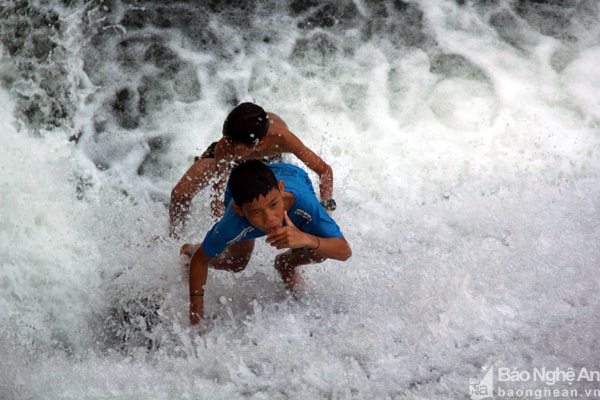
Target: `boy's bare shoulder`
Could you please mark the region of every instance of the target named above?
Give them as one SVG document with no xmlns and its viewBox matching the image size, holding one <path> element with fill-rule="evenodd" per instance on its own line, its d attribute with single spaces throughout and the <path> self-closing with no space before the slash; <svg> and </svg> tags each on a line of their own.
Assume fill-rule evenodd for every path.
<svg viewBox="0 0 600 400">
<path fill-rule="evenodd" d="M 290 135 L 291 133 L 287 125 L 283 119 L 275 114 L 269 114 L 269 118 L 270 122 L 267 134 Z"/>
<path fill-rule="evenodd" d="M 220 160 L 231 160 L 235 157 L 236 153 L 235 152 L 235 148 L 230 144 L 223 138 L 220 138 L 217 142 L 215 149 L 215 159 Z"/>
<path fill-rule="evenodd" d="M 269 118 L 270 123 L 270 127 L 274 125 L 275 126 L 283 125 L 287 130 L 287 125 L 282 118 L 278 115 L 272 112 L 267 112 L 267 114 Z"/>
<path fill-rule="evenodd" d="M 270 148 L 280 148 L 280 151 L 287 151 L 287 145 L 290 141 L 290 137 L 294 135 L 289 131 L 285 122 L 277 115 L 272 113 L 268 113 L 269 118 L 270 122 L 268 130 L 263 140 L 263 146 Z"/>
<path fill-rule="evenodd" d="M 283 119 L 276 114 L 270 112 L 266 114 L 268 114 L 270 121 L 269 128 L 267 134 L 267 138 L 269 142 L 274 143 L 278 145 L 287 147 L 291 146 L 295 146 L 299 140 L 294 133 L 290 131 L 287 125 Z"/>
</svg>

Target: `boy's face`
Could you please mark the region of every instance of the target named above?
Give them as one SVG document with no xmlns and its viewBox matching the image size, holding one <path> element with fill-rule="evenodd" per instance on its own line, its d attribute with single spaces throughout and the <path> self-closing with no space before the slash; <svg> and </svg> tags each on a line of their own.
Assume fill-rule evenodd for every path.
<svg viewBox="0 0 600 400">
<path fill-rule="evenodd" d="M 265 233 L 275 230 L 282 227 L 284 212 L 284 203 L 282 195 L 284 188 L 284 182 L 279 180 L 279 189 L 273 189 L 265 196 L 261 196 L 249 203 L 244 203 L 241 207 L 236 204 L 231 205 L 232 209 L 239 215 L 244 217 L 256 228 Z"/>
</svg>

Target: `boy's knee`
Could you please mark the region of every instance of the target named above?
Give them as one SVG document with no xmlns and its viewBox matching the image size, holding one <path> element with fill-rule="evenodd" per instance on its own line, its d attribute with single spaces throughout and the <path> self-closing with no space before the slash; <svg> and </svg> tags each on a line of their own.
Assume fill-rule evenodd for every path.
<svg viewBox="0 0 600 400">
<path fill-rule="evenodd" d="M 321 263 L 328 258 L 322 256 L 311 250 L 305 249 L 293 249 L 280 254 L 276 256 L 275 261 L 275 268 L 278 270 L 288 270 L 296 267 L 301 265 Z"/>
<path fill-rule="evenodd" d="M 250 257 L 226 257 L 228 258 L 223 258 L 219 260 L 215 260 L 211 263 L 211 267 L 215 269 L 224 270 L 236 273 L 243 271 L 247 267 Z"/>
<path fill-rule="evenodd" d="M 246 268 L 247 264 L 243 265 L 237 265 L 233 266 L 230 268 L 229 269 L 230 272 L 237 273 L 241 272 Z"/>
<path fill-rule="evenodd" d="M 290 257 L 291 251 L 287 251 L 284 253 L 279 254 L 275 258 L 274 265 L 277 270 L 287 270 L 291 268 L 293 268 Z"/>
<path fill-rule="evenodd" d="M 235 273 L 242 272 L 247 266 L 249 262 L 250 258 L 251 257 L 243 257 L 235 260 L 232 260 L 231 265 L 230 271 L 234 272 Z"/>
</svg>

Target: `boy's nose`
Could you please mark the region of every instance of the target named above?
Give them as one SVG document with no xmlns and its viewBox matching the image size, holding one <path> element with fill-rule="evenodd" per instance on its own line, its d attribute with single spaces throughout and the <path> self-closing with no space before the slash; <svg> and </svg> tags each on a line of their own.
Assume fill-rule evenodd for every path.
<svg viewBox="0 0 600 400">
<path fill-rule="evenodd" d="M 276 213 L 269 213 L 267 218 L 265 222 L 269 227 L 275 226 L 280 224 L 279 223 L 281 222 L 280 219 Z"/>
</svg>

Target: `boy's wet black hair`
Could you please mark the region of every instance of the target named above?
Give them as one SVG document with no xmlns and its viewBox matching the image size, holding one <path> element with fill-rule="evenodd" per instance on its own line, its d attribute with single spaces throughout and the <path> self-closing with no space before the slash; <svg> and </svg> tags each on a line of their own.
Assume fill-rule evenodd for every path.
<svg viewBox="0 0 600 400">
<path fill-rule="evenodd" d="M 266 196 L 271 190 L 275 189 L 279 190 L 278 183 L 276 178 L 273 172 L 266 164 L 259 160 L 248 160 L 237 165 L 231 172 L 228 182 L 230 192 L 233 199 L 240 208 L 243 204 L 250 203 L 262 196 Z"/>
<path fill-rule="evenodd" d="M 247 102 L 238 105 L 229 113 L 223 124 L 223 134 L 226 140 L 232 143 L 242 143 L 248 146 L 256 145 L 267 133 L 269 125 L 269 120 L 267 115 L 263 108 L 253 103 Z"/>
</svg>

